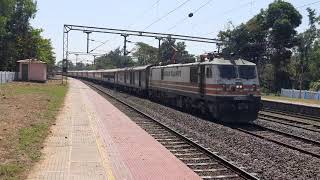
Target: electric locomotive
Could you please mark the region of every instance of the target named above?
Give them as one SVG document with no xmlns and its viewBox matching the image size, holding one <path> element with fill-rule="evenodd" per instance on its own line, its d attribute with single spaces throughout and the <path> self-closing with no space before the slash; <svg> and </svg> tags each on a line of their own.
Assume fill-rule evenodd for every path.
<svg viewBox="0 0 320 180">
<path fill-rule="evenodd" d="M 164 100 L 168 103 L 188 111 L 196 110 L 204 114 L 209 114 L 215 119 L 225 122 L 240 123 L 252 121 L 256 119 L 260 106 L 260 94 L 259 83 L 256 66 L 255 64 L 241 59 L 233 60 L 227 60 L 223 58 L 215 58 L 211 61 L 191 63 L 187 64 L 175 64 L 164 66 L 155 66 L 150 68 L 149 95 L 152 99 L 155 97 L 160 100 Z"/>
</svg>

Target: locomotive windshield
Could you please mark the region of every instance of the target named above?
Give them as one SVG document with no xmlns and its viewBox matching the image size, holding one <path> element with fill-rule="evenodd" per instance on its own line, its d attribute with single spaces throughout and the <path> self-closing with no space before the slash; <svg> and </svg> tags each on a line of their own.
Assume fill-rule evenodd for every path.
<svg viewBox="0 0 320 180">
<path fill-rule="evenodd" d="M 218 66 L 220 74 L 220 77 L 223 78 L 229 79 L 236 78 L 237 74 L 236 76 L 236 67 L 232 65 L 221 65 L 219 66 Z"/>
<path fill-rule="evenodd" d="M 256 78 L 256 73 L 255 66 L 239 66 L 238 68 L 239 74 L 239 78 L 246 79 L 252 79 Z"/>
<path fill-rule="evenodd" d="M 255 66 L 242 66 L 225 65 L 222 65 L 218 66 L 221 78 L 230 79 L 236 78 L 247 79 L 255 79 L 256 77 L 256 71 Z"/>
</svg>

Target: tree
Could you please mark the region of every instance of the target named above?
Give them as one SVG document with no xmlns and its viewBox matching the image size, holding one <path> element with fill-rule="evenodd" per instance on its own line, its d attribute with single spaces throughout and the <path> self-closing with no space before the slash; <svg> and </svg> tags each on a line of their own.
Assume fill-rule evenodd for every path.
<svg viewBox="0 0 320 180">
<path fill-rule="evenodd" d="M 14 70 L 16 65 L 16 61 L 22 59 L 33 58 L 37 58 L 48 63 L 49 68 L 54 65 L 55 59 L 52 46 L 51 45 L 51 41 L 42 37 L 41 35 L 42 29 L 35 29 L 30 26 L 30 20 L 34 18 L 36 14 L 37 10 L 37 3 L 33 0 L 0 0 L 0 66 L 0 70 Z"/>
<path fill-rule="evenodd" d="M 166 39 L 164 39 L 160 47 L 161 61 L 161 62 L 165 64 L 170 63 L 184 63 L 195 62 L 195 58 L 193 55 L 189 54 L 187 50 L 186 51 L 186 46 L 184 42 L 180 42 L 176 43 L 174 39 L 168 38 Z"/>
<path fill-rule="evenodd" d="M 319 36 L 319 31 L 316 26 L 316 24 L 320 22 L 320 17 L 316 17 L 316 11 L 309 8 L 307 8 L 308 13 L 309 25 L 308 29 L 304 32 L 299 34 L 299 38 L 298 51 L 299 51 L 298 55 L 300 59 L 299 67 L 299 87 L 300 89 L 304 89 L 308 83 L 304 83 L 305 75 L 307 75 L 308 77 L 308 73 L 305 72 L 309 72 L 316 64 L 317 58 L 313 59 L 313 63 L 309 62 L 312 55 L 316 55 L 317 44 L 315 44 L 316 41 Z M 311 78 L 313 76 L 314 78 L 314 75 L 310 74 L 309 77 Z M 312 72 L 318 74 L 316 70 Z M 313 44 L 315 48 L 314 50 L 313 48 Z M 315 50 L 315 52 L 311 51 Z M 320 56 L 317 57 L 320 58 Z"/>
<path fill-rule="evenodd" d="M 134 56 L 137 60 L 137 65 L 144 65 L 151 64 L 155 64 L 159 63 L 158 52 L 158 48 L 156 48 L 147 44 L 142 42 L 138 42 L 137 44 L 136 42 L 136 49 L 138 49 L 134 52 L 133 53 L 133 58 Z"/>
<path fill-rule="evenodd" d="M 265 20 L 265 25 L 268 32 L 268 51 L 271 63 L 274 67 L 275 71 L 274 78 L 275 76 L 274 85 L 275 91 L 279 91 L 283 87 L 288 87 L 289 84 L 287 84 L 289 75 L 286 71 L 285 68 L 291 57 L 292 53 L 291 48 L 297 45 L 297 33 L 295 29 L 301 24 L 302 15 L 295 9 L 293 5 L 287 2 L 280 0 L 276 0 L 275 2 L 271 3 L 266 11 Z"/>
<path fill-rule="evenodd" d="M 177 50 L 176 54 L 177 52 L 175 59 L 176 57 L 176 62 L 179 63 L 188 63 L 195 62 L 195 58 L 194 55 L 189 54 L 187 50 L 186 52 L 186 46 L 185 42 L 178 42 L 176 45 L 176 50 Z"/>
<path fill-rule="evenodd" d="M 122 50 L 121 52 L 120 48 L 114 49 L 116 50 L 111 51 L 103 56 L 97 58 L 96 61 L 96 68 L 99 69 L 103 69 L 120 68 L 129 67 L 134 65 L 134 63 L 130 56 L 122 56 Z"/>
<path fill-rule="evenodd" d="M 0 38 L 4 36 L 6 33 L 6 27 L 5 29 L 8 20 L 10 19 L 12 15 L 14 10 L 15 0 L 0 0 Z"/>
<path fill-rule="evenodd" d="M 175 54 L 175 40 L 171 38 L 166 38 L 166 40 L 165 38 L 161 44 L 160 48 L 160 52 L 161 62 L 164 63 L 168 63 L 172 62 L 173 58 Z"/>
<path fill-rule="evenodd" d="M 255 16 L 246 23 L 241 24 L 235 28 L 231 21 L 229 24 L 234 28 L 219 32 L 218 37 L 224 42 L 222 52 L 225 57 L 229 57 L 231 53 L 234 53 L 237 57 L 242 58 L 257 64 L 261 63 L 266 60 L 266 42 L 267 32 L 264 25 L 265 11 L 261 10 L 259 14 Z"/>
</svg>

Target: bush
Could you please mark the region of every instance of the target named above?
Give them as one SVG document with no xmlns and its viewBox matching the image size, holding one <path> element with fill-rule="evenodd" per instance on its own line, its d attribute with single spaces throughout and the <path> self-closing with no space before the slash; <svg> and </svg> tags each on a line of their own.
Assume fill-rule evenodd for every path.
<svg viewBox="0 0 320 180">
<path fill-rule="evenodd" d="M 320 91 L 320 80 L 313 82 L 310 84 L 310 90 L 313 91 Z"/>
</svg>

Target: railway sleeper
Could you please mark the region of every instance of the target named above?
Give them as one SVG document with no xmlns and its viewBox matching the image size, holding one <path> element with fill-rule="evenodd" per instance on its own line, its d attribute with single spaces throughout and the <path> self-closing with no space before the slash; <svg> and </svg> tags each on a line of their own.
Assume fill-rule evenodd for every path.
<svg viewBox="0 0 320 180">
<path fill-rule="evenodd" d="M 203 179 L 243 179 L 241 178 L 237 175 L 235 174 L 231 174 L 233 175 L 226 175 L 212 176 L 199 176 Z"/>
<path fill-rule="evenodd" d="M 201 176 L 211 176 L 215 177 L 224 176 L 232 176 L 239 177 L 236 173 L 228 169 L 224 170 L 212 171 L 206 171 L 198 172 L 197 174 Z"/>
<path fill-rule="evenodd" d="M 176 145 L 181 145 L 188 144 L 182 141 L 160 141 L 160 143 L 164 145 L 164 146 L 169 145 L 175 144 Z"/>
</svg>

